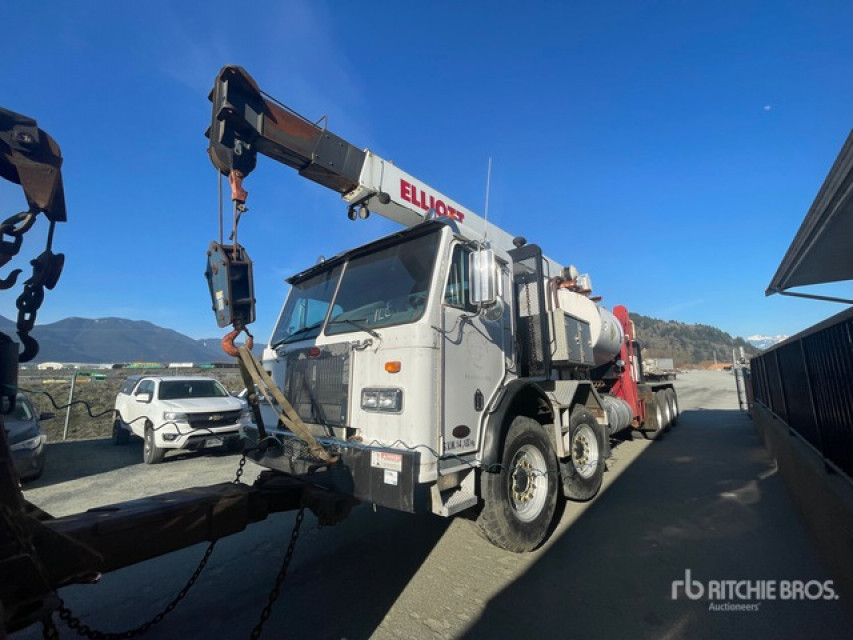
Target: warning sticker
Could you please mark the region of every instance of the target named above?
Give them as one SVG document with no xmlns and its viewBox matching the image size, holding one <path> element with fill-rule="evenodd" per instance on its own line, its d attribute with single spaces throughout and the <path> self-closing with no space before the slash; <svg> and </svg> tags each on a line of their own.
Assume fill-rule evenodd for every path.
<svg viewBox="0 0 853 640">
<path fill-rule="evenodd" d="M 396 486 L 398 485 L 398 472 L 386 469 L 384 472 L 384 484 Z"/>
<path fill-rule="evenodd" d="M 402 454 L 389 453 L 387 452 L 375 451 L 371 453 L 371 467 L 389 470 L 398 472 L 402 472 Z M 386 475 L 386 483 L 387 481 L 387 473 Z"/>
<path fill-rule="evenodd" d="M 216 304 L 217 310 L 222 311 L 225 306 L 224 293 L 222 290 L 218 290 L 215 292 Z"/>
</svg>

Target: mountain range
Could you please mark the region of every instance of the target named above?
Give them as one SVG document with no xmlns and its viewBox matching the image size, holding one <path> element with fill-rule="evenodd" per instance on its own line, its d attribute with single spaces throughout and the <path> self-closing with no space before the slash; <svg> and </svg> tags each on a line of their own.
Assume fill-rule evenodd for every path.
<svg viewBox="0 0 853 640">
<path fill-rule="evenodd" d="M 37 325 L 31 333 L 39 344 L 39 351 L 33 362 L 95 363 L 176 362 L 210 363 L 226 361 L 230 359 L 221 349 L 220 340 L 216 338 L 197 340 L 173 330 L 160 327 L 149 322 L 115 318 L 90 319 L 71 317 L 49 324 Z M 0 330 L 17 342 L 16 323 L 0 315 Z"/>
<path fill-rule="evenodd" d="M 190 362 L 198 364 L 228 361 L 229 357 L 222 351 L 219 338 L 194 339 L 178 332 L 143 321 L 114 318 L 91 319 L 72 317 L 48 324 L 37 325 L 31 333 L 41 346 L 34 362 L 96 363 L 171 362 Z M 664 321 L 632 313 L 637 335 L 648 357 L 673 358 L 677 367 L 696 365 L 714 361 L 727 362 L 731 360 L 733 351 L 742 349 L 747 357 L 758 354 L 760 350 L 742 338 L 736 338 L 716 328 L 705 325 L 693 325 L 672 321 Z M 0 331 L 17 340 L 15 323 L 0 315 Z M 256 344 L 255 352 L 260 353 L 260 347 Z"/>
<path fill-rule="evenodd" d="M 712 363 L 732 363 L 733 351 L 739 359 L 742 351 L 746 358 L 756 355 L 761 351 L 743 338 L 732 336 L 715 327 L 701 324 L 687 324 L 675 321 L 665 321 L 637 314 L 631 312 L 630 317 L 635 326 L 637 339 L 643 346 L 645 356 L 656 358 L 672 358 L 677 368 L 694 365 L 700 366 Z"/>
</svg>

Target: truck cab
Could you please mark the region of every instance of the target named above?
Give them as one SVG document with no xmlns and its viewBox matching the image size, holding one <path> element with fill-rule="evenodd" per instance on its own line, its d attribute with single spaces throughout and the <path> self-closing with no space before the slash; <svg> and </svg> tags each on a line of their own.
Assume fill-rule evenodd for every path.
<svg viewBox="0 0 853 640">
<path fill-rule="evenodd" d="M 464 236 L 457 223 L 447 219 L 427 222 L 332 258 L 289 279 L 291 289 L 264 356 L 265 367 L 316 437 L 343 444 L 343 457 L 357 459 L 353 473 L 363 473 L 378 481 L 355 482 L 356 486 L 377 485 L 394 507 L 412 511 L 415 485 L 425 485 L 452 470 L 471 470 L 482 444 L 484 416 L 514 366 L 508 259 L 497 260 L 500 285 L 488 312 L 483 312 L 472 299 L 471 258 L 475 251 L 473 238 Z M 280 439 L 290 436 L 281 426 L 271 432 Z M 268 412 L 265 423 L 277 424 Z M 355 496 L 375 500 L 376 495 Z"/>
</svg>

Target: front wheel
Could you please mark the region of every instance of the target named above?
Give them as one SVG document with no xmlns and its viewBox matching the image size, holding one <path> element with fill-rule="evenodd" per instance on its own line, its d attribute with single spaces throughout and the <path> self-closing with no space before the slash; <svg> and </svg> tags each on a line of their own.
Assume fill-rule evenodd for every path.
<svg viewBox="0 0 853 640">
<path fill-rule="evenodd" d="M 484 506 L 477 520 L 477 524 L 487 539 L 498 547 L 515 552 L 531 551 L 541 545 L 547 537 L 555 513 L 558 490 L 558 470 L 553 445 L 543 426 L 529 417 L 518 416 L 513 421 L 507 434 L 503 449 L 500 469 L 495 472 L 484 471 L 481 483 Z"/>
<path fill-rule="evenodd" d="M 163 461 L 165 454 L 165 449 L 158 447 L 155 443 L 155 438 L 153 426 L 149 422 L 145 427 L 144 435 L 143 458 L 144 464 L 156 464 Z"/>
</svg>

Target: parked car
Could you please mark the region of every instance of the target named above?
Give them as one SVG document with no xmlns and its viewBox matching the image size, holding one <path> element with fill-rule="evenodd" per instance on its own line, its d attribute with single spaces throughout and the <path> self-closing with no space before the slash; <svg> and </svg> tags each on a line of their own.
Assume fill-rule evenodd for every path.
<svg viewBox="0 0 853 640">
<path fill-rule="evenodd" d="M 148 464 L 161 463 L 168 449 L 189 450 L 224 446 L 237 451 L 242 445 L 241 430 L 252 423 L 251 413 L 245 401 L 231 395 L 217 379 L 199 376 L 130 376 L 125 381 L 116 397 L 114 414 L 113 437 L 114 444 L 125 444 L 133 434 L 143 439 L 143 461 Z"/>
<path fill-rule="evenodd" d="M 8 415 L 4 416 L 4 423 L 15 469 L 20 480 L 35 480 L 42 476 L 45 464 L 45 446 L 47 438 L 40 425 L 40 421 L 53 418 L 55 414 L 47 412 L 37 414 L 27 397 L 19 393 L 16 398 L 15 409 Z"/>
</svg>

